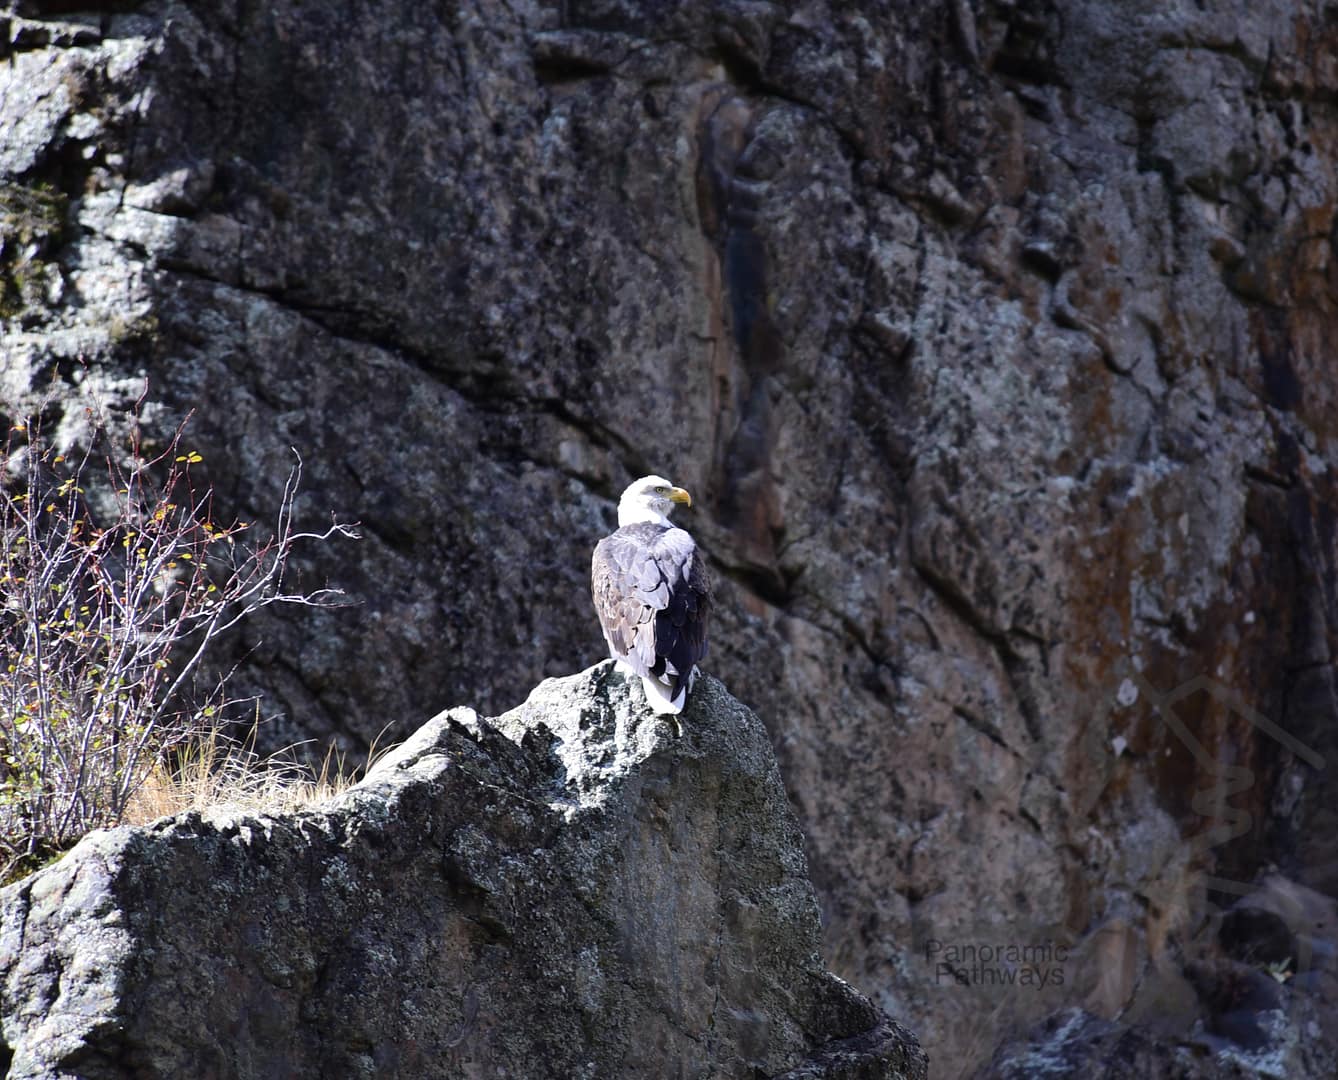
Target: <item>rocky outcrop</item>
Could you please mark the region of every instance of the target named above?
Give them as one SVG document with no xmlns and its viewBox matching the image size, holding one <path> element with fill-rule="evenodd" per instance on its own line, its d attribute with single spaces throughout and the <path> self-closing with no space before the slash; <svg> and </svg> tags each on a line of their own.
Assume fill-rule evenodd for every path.
<svg viewBox="0 0 1338 1080">
<path fill-rule="evenodd" d="M 1150 1077 L 1173 1077 L 1177 1080 L 1281 1080 L 1297 1076 L 1333 1076 L 1338 1063 L 1331 1038 L 1322 1036 L 1310 1001 L 1263 982 L 1246 1005 L 1258 1037 L 1241 1040 L 1238 1032 L 1227 1038 L 1200 1031 L 1182 1031 L 1103 1020 L 1078 1008 L 1065 1010 L 1045 1020 L 1024 1038 L 1011 1041 L 999 1050 L 996 1059 L 974 1074 L 973 1080 L 1028 1080 L 1039 1075 L 1076 1080 L 1145 1080 Z M 1254 972 L 1253 978 L 1267 980 L 1267 976 Z"/>
<path fill-rule="evenodd" d="M 1130 988 L 1110 994 L 1110 984 L 1133 977 L 1136 969 L 1108 947 L 1090 965 L 1106 977 L 1090 989 L 1083 1008 L 1062 1008 L 1025 1035 L 1004 1044 L 974 1080 L 1027 1080 L 1036 1075 L 1117 1080 L 1172 1076 L 1186 1080 L 1275 1080 L 1338 1075 L 1338 912 L 1333 899 L 1273 874 L 1203 927 L 1194 940 L 1175 942 L 1176 956 L 1157 955 L 1138 981 L 1131 1008 L 1122 1008 Z"/>
<path fill-rule="evenodd" d="M 543 676 L 581 668 L 602 652 L 585 585 L 589 553 L 627 479 L 656 470 L 694 492 L 696 533 L 721 583 L 710 665 L 767 720 L 804 831 L 833 967 L 913 1022 L 948 1076 L 989 1060 L 997 1042 L 1101 986 L 1106 1011 L 1125 1009 L 1202 922 L 1205 873 L 1247 890 L 1271 864 L 1327 895 L 1338 891 L 1332 762 L 1338 758 L 1335 381 L 1338 25 L 1325 2 L 765 0 L 491 0 L 339 6 L 235 0 L 24 0 L 7 4 L 0 88 L 0 303 L 7 398 L 63 394 L 50 411 L 77 437 L 80 386 L 124 406 L 151 377 L 144 427 L 160 434 L 196 406 L 195 439 L 227 508 L 255 520 L 276 504 L 291 445 L 307 460 L 305 510 L 363 522 L 365 541 L 314 555 L 305 569 L 358 595 L 360 608 L 254 627 L 237 689 L 264 691 L 277 743 L 332 738 L 358 752 L 390 717 L 426 716 L 439 694 L 498 712 Z M 1074 957 L 1102 956 L 1115 941 L 1119 964 L 1069 962 L 1065 982 L 1034 991 L 964 986 L 925 960 L 936 947 L 1072 945 Z"/>
<path fill-rule="evenodd" d="M 787 1077 L 832 1080 L 924 1080 L 926 1063 L 915 1039 L 819 962 L 818 908 L 806 871 L 801 838 L 761 722 L 710 677 L 699 681 L 678 733 L 646 709 L 640 688 L 605 662 L 577 676 L 546 681 L 519 708 L 489 721 L 464 708 L 443 713 L 380 762 L 364 781 L 327 806 L 283 816 L 187 815 L 91 835 L 62 861 L 0 894 L 0 1010 L 11 1078 L 230 1077 Z"/>
</svg>

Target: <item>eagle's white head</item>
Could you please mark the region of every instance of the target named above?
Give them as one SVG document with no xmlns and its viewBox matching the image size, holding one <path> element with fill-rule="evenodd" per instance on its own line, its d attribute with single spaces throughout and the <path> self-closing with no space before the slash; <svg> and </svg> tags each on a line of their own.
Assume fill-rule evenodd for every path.
<svg viewBox="0 0 1338 1080">
<path fill-rule="evenodd" d="M 676 503 L 691 506 L 691 497 L 686 490 L 674 486 L 661 476 L 651 475 L 637 480 L 627 487 L 621 497 L 618 508 L 618 527 L 644 522 L 669 526 L 668 516 Z"/>
</svg>

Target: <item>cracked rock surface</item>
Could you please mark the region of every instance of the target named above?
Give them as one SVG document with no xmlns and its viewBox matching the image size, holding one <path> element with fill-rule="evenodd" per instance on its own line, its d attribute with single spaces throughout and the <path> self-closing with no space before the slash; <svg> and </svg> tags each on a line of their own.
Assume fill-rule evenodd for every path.
<svg viewBox="0 0 1338 1080">
<path fill-rule="evenodd" d="M 161 439 L 186 411 L 223 507 L 251 521 L 276 505 L 294 446 L 306 461 L 304 513 L 362 521 L 366 539 L 310 555 L 306 581 L 342 585 L 361 600 L 356 610 L 272 618 L 239 644 L 238 692 L 264 692 L 276 744 L 330 737 L 357 753 L 383 728 L 461 701 L 499 713 L 542 677 L 579 670 L 603 653 L 587 593 L 588 558 L 628 480 L 656 471 L 693 491 L 692 528 L 720 581 L 709 666 L 766 719 L 803 830 L 833 967 L 919 1030 L 944 1076 L 958 1075 L 1057 1008 L 1101 999 L 1101 1017 L 1165 1007 L 1183 1029 L 1200 1021 L 1204 1001 L 1151 995 L 1208 915 L 1203 874 L 1246 891 L 1270 865 L 1327 896 L 1338 891 L 1334 645 L 1338 645 L 1335 208 L 1338 195 L 1338 23 L 1328 0 L 1109 0 L 513 1 L 320 5 L 234 0 L 22 0 L 0 14 L 0 302 L 3 398 L 34 404 L 55 387 L 52 417 L 76 441 L 86 388 L 123 409 L 151 378 L 143 426 Z M 1026 994 L 944 978 L 928 955 L 947 944 L 1072 945 L 1064 983 Z M 1195 803 L 1227 763 L 1252 779 L 1231 797 L 1244 828 L 1213 831 Z M 1207 679 L 1175 705 L 1189 743 L 1152 706 L 1192 678 Z M 1275 721 L 1296 743 L 1269 737 L 1249 716 Z"/>
<path fill-rule="evenodd" d="M 581 674 L 542 683 L 521 707 L 490 721 L 465 708 L 444 712 L 379 763 L 365 781 L 327 806 L 281 816 L 179 815 L 149 827 L 92 834 L 62 861 L 0 894 L 0 1003 L 11 1078 L 230 1077 L 800 1077 L 827 1080 L 923 1080 L 926 1062 L 915 1039 L 819 962 L 818 911 L 794 817 L 763 725 L 713 679 L 700 680 L 678 736 L 646 709 L 641 689 L 604 662 Z"/>
</svg>

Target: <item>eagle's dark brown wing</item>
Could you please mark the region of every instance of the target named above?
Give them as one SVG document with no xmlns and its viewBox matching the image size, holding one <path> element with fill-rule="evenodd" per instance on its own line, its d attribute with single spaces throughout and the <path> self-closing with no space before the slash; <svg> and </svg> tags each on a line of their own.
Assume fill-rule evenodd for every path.
<svg viewBox="0 0 1338 1080">
<path fill-rule="evenodd" d="M 710 605 L 710 585 L 704 563 L 691 536 L 683 529 L 643 523 L 623 527 L 599 542 L 592 557 L 592 597 L 612 657 L 624 660 L 637 674 L 658 680 L 669 689 L 671 698 L 676 697 L 680 684 L 707 652 L 706 621 Z"/>
</svg>

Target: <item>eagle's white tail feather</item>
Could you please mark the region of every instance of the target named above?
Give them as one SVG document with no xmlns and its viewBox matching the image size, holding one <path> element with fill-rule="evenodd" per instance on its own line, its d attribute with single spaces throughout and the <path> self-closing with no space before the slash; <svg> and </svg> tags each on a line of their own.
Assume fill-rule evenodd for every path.
<svg viewBox="0 0 1338 1080">
<path fill-rule="evenodd" d="M 659 714 L 671 714 L 675 715 L 681 713 L 686 700 L 688 689 L 688 685 L 680 685 L 677 695 L 672 700 L 668 696 L 669 690 L 661 683 L 649 677 L 641 676 L 647 701 L 653 711 Z"/>
</svg>

